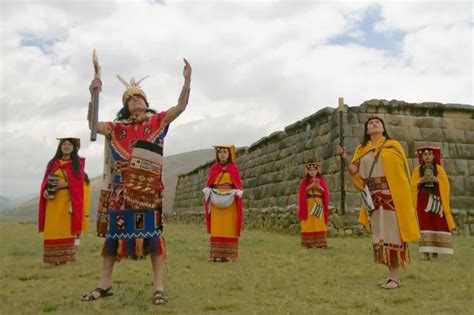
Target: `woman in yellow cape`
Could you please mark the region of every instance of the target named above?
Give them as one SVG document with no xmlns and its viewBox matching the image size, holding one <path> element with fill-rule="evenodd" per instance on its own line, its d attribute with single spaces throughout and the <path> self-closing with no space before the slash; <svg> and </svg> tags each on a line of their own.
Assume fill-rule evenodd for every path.
<svg viewBox="0 0 474 315">
<path fill-rule="evenodd" d="M 415 168 L 412 175 L 412 187 L 413 197 L 415 201 L 421 232 L 421 238 L 419 244 L 419 252 L 424 253 L 423 260 L 430 260 L 430 253 L 432 253 L 433 258 L 437 258 L 438 254 L 453 254 L 453 247 L 451 231 L 456 227 L 450 209 L 450 199 L 449 201 L 450 187 L 448 178 L 444 169 L 441 165 L 441 161 L 440 148 L 436 146 L 428 146 L 417 149 L 419 163 L 420 165 Z"/>
<path fill-rule="evenodd" d="M 411 193 L 410 173 L 408 163 L 403 148 L 398 141 L 391 139 L 386 130 L 383 120 L 373 115 L 365 123 L 364 138 L 362 144 L 357 147 L 353 159 L 349 162 L 345 148 L 337 147 L 337 154 L 342 156 L 348 168 L 349 174 L 356 187 L 362 191 L 370 191 L 369 203 L 371 210 L 362 205 L 359 215 L 359 222 L 372 231 L 372 241 L 375 261 L 385 265 L 389 268 L 389 277 L 382 280 L 377 284 L 382 288 L 387 289 L 399 288 L 400 284 L 398 269 L 409 262 L 408 243 L 417 240 L 420 235 L 414 204 Z"/>
</svg>

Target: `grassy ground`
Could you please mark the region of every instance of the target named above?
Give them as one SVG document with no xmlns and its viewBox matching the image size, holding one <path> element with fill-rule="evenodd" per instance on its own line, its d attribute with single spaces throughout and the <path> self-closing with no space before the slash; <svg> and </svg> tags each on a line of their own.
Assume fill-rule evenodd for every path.
<svg viewBox="0 0 474 315">
<path fill-rule="evenodd" d="M 166 306 L 155 306 L 151 303 L 152 291 L 150 260 L 136 261 L 124 261 L 117 264 L 114 273 L 114 296 L 98 301 L 87 303 L 80 301 L 81 295 L 94 287 L 99 279 L 101 261 L 99 254 L 102 240 L 91 233 L 84 235 L 74 264 L 57 267 L 46 266 L 42 262 L 42 236 L 37 233 L 35 224 L 8 224 L 0 227 L 0 314 L 36 314 L 45 313 L 68 314 L 133 314 L 158 312 L 164 314 L 359 314 L 393 314 L 397 313 L 420 314 L 474 314 L 474 237 L 455 237 L 455 255 L 428 262 L 418 261 L 417 245 L 411 246 L 412 262 L 401 275 L 403 285 L 400 289 L 388 291 L 378 289 L 375 283 L 386 275 L 384 267 L 373 264 L 369 238 L 341 238 L 329 239 L 332 250 L 306 250 L 299 247 L 299 237 L 258 231 L 244 231 L 240 245 L 240 259 L 229 263 L 207 263 L 208 237 L 201 226 L 169 224 L 165 230 L 168 252 L 165 274 L 165 284 L 170 300 Z"/>
</svg>

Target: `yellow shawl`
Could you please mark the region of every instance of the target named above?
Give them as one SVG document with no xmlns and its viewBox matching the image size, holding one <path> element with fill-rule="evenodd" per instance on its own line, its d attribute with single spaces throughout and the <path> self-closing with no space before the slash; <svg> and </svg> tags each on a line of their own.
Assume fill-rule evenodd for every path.
<svg viewBox="0 0 474 315">
<path fill-rule="evenodd" d="M 403 242 L 411 242 L 419 239 L 420 234 L 415 205 L 412 198 L 409 166 L 403 148 L 399 142 L 394 140 L 387 140 L 384 147 L 381 152 L 379 157 L 390 189 L 390 192 L 394 202 L 401 238 Z M 371 151 L 376 154 L 385 140 L 385 137 L 381 137 L 374 147 L 370 140 L 365 147 L 358 146 L 352 160 L 353 163 Z M 362 205 L 359 214 L 359 222 L 368 228 L 370 223 L 365 209 Z M 364 186 L 364 182 L 358 173 L 349 175 L 357 188 L 363 190 Z"/>
<path fill-rule="evenodd" d="M 450 209 L 450 197 L 449 199 L 450 191 L 450 186 L 448 178 L 446 173 L 444 169 L 441 165 L 437 164 L 436 166 L 438 171 L 437 178 L 438 179 L 441 202 L 444 210 L 444 214 L 446 219 L 449 230 L 452 231 L 456 226 L 453 219 Z M 417 200 L 418 190 L 417 186 L 420 178 L 419 171 L 420 166 L 417 166 L 414 170 L 412 176 L 412 188 L 413 198 L 416 206 L 417 204 Z"/>
</svg>

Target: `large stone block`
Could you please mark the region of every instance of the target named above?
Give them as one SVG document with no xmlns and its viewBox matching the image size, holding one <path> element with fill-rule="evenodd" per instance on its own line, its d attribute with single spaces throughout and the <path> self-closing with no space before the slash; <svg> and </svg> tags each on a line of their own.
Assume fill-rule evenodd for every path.
<svg viewBox="0 0 474 315">
<path fill-rule="evenodd" d="M 468 166 L 468 171 L 469 175 L 474 175 L 474 159 L 472 160 L 467 160 Z"/>
<path fill-rule="evenodd" d="M 457 175 L 453 175 L 449 177 L 452 195 L 456 196 L 460 196 L 465 195 L 466 191 L 465 192 L 464 178 L 463 176 Z"/>
<path fill-rule="evenodd" d="M 442 129 L 444 135 L 443 140 L 450 142 L 464 142 L 466 141 L 465 132 L 464 130 L 456 129 Z"/>
<path fill-rule="evenodd" d="M 451 206 L 452 208 L 463 209 L 474 209 L 474 194 L 471 194 L 469 197 L 466 193 L 462 196 L 452 196 L 451 194 Z"/>
<path fill-rule="evenodd" d="M 363 124 L 359 124 L 361 125 L 353 125 L 352 127 L 352 131 L 353 137 L 362 139 L 364 134 L 365 129 Z"/>
<path fill-rule="evenodd" d="M 419 128 L 411 126 L 408 127 L 408 132 L 410 136 L 410 139 L 416 141 L 423 140 L 423 138 L 421 134 L 421 130 Z"/>
<path fill-rule="evenodd" d="M 443 139 L 443 134 L 441 129 L 424 128 L 420 128 L 421 134 L 424 140 L 427 141 L 438 141 L 441 139 Z"/>
<path fill-rule="evenodd" d="M 405 116 L 399 115 L 387 115 L 385 122 L 387 125 L 394 126 L 401 126 L 402 124 L 402 117 L 406 117 Z"/>
<path fill-rule="evenodd" d="M 356 124 L 360 123 L 357 114 L 353 112 L 347 112 L 345 115 L 345 122 L 347 122 L 349 124 Z"/>
<path fill-rule="evenodd" d="M 466 144 L 458 143 L 454 144 L 452 143 L 448 143 L 449 156 L 452 158 L 459 159 L 473 159 L 474 155 L 474 144 Z"/>
<path fill-rule="evenodd" d="M 340 170 L 340 159 L 337 155 L 337 157 L 333 157 L 329 158 L 328 162 L 329 164 L 328 168 L 323 172 L 326 173 L 332 173 L 339 172 Z"/>
<path fill-rule="evenodd" d="M 393 139 L 402 140 L 412 140 L 412 137 L 409 131 L 409 128 L 405 126 L 387 126 L 387 131 L 389 134 Z"/>
<path fill-rule="evenodd" d="M 441 120 L 440 118 L 432 117 L 415 117 L 413 121 L 415 127 L 424 128 L 440 128 L 441 126 Z"/>
<path fill-rule="evenodd" d="M 466 142 L 470 144 L 474 144 L 474 131 L 472 130 L 465 130 L 465 138 Z"/>
<path fill-rule="evenodd" d="M 467 196 L 473 196 L 474 198 L 474 177 L 470 176 L 465 176 L 464 178 L 465 182 L 464 189 L 465 187 L 465 192 Z M 472 208 L 474 208 L 474 204 L 473 203 Z"/>
</svg>

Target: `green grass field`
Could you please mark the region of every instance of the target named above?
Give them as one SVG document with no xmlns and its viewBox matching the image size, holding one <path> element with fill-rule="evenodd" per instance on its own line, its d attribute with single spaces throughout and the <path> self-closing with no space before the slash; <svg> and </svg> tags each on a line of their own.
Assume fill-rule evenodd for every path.
<svg viewBox="0 0 474 315">
<path fill-rule="evenodd" d="M 44 313 L 67 314 L 132 314 L 147 313 L 176 314 L 318 314 L 474 314 L 474 237 L 455 237 L 455 255 L 451 257 L 442 256 L 438 261 L 420 262 L 416 244 L 411 246 L 412 263 L 401 273 L 402 285 L 400 289 L 388 291 L 376 288 L 376 282 L 386 275 L 386 268 L 373 263 L 369 238 L 330 238 L 329 243 L 332 248 L 328 250 L 309 250 L 299 247 L 299 237 L 259 231 L 244 231 L 240 244 L 240 257 L 236 262 L 222 263 L 211 263 L 207 262 L 208 237 L 203 226 L 168 224 L 165 231 L 168 253 L 165 271 L 165 286 L 170 299 L 169 303 L 163 306 L 156 306 L 151 303 L 152 297 L 151 265 L 148 259 L 140 261 L 123 261 L 117 264 L 114 273 L 114 296 L 98 301 L 86 303 L 80 301 L 81 295 L 94 288 L 99 279 L 101 262 L 99 254 L 102 241 L 91 232 L 82 237 L 75 264 L 54 267 L 42 264 L 42 235 L 37 233 L 35 223 L 1 225 L 0 230 L 1 265 L 0 314 L 37 314 Z"/>
</svg>

